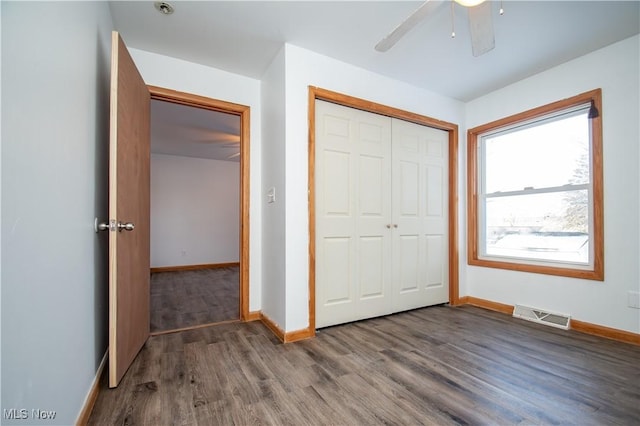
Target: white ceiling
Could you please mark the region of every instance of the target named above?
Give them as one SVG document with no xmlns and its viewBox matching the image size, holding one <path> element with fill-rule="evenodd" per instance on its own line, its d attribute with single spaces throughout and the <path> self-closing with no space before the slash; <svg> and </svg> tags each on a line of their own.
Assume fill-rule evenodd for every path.
<svg viewBox="0 0 640 426">
<path fill-rule="evenodd" d="M 240 126 L 240 117 L 234 114 L 230 114 L 161 101 L 151 100 L 151 149 L 153 153 L 238 162 Z"/>
<path fill-rule="evenodd" d="M 419 24 L 385 54 L 375 51 L 373 47 L 424 2 L 418 1 L 202 1 L 191 2 L 168 0 L 175 8 L 175 14 L 166 16 L 157 12 L 152 1 L 109 2 L 115 26 L 129 46 L 210 66 L 238 74 L 259 79 L 284 43 L 290 43 L 407 83 L 466 102 L 524 78 L 636 34 L 640 33 L 640 1 L 503 1 L 504 16 L 497 15 L 501 1 L 492 1 L 496 49 L 476 58 L 472 56 L 466 9 L 458 4 L 454 5 L 456 39 L 451 38 L 451 3 L 444 0 L 434 14 Z"/>
<path fill-rule="evenodd" d="M 471 53 L 466 8 L 455 4 L 456 39 L 451 38 L 451 6 L 445 1 L 432 17 L 422 22 L 386 53 L 375 52 L 374 46 L 417 8 L 422 1 L 204 1 L 188 2 L 168 0 L 176 8 L 173 15 L 165 16 L 156 11 L 152 1 L 110 2 L 115 26 L 129 46 L 214 67 L 259 79 L 274 56 L 285 42 L 463 101 L 470 100 L 521 79 L 638 33 L 640 29 L 640 1 L 503 1 L 505 15 L 498 16 L 499 1 L 493 1 L 496 48 L 477 59 Z"/>
</svg>

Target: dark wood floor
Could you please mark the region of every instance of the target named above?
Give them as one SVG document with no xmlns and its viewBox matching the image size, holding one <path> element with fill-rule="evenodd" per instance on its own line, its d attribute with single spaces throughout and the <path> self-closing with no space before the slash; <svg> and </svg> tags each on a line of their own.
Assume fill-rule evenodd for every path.
<svg viewBox="0 0 640 426">
<path fill-rule="evenodd" d="M 158 332 L 232 320 L 238 320 L 240 316 L 239 307 L 239 266 L 185 271 L 152 273 L 151 279 L 151 332 Z"/>
<path fill-rule="evenodd" d="M 468 306 L 455 308 L 438 306 L 320 330 L 316 338 L 282 345 L 261 322 L 227 324 L 150 338 L 117 389 L 108 390 L 104 381 L 89 424 L 187 425 L 274 424 L 306 425 L 423 424 L 519 424 L 640 425 L 640 347 L 514 319 L 506 315 Z"/>
</svg>

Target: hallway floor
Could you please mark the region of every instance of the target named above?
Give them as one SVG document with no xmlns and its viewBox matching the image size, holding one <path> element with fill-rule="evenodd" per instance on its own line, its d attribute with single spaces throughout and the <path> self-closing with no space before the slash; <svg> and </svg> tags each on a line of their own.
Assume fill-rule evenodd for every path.
<svg viewBox="0 0 640 426">
<path fill-rule="evenodd" d="M 239 319 L 239 266 L 223 268 L 173 272 L 163 272 L 153 273 L 151 277 L 151 332 L 153 333 Z"/>
</svg>

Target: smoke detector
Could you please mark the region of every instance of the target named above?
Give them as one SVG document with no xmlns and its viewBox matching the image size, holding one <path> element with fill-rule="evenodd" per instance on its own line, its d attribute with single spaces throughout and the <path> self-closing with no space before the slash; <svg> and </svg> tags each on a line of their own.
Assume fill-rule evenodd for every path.
<svg viewBox="0 0 640 426">
<path fill-rule="evenodd" d="M 155 2 L 154 5 L 157 10 L 161 13 L 165 15 L 169 15 L 173 14 L 174 10 L 174 8 L 171 4 L 161 1 L 163 2 Z"/>
</svg>

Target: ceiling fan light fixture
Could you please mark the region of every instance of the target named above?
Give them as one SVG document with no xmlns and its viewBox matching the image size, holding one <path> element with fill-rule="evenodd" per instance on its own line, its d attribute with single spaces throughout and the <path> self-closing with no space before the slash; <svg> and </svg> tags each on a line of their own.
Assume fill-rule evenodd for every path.
<svg viewBox="0 0 640 426">
<path fill-rule="evenodd" d="M 484 2 L 486 0 L 453 0 L 457 3 L 465 7 L 473 7 L 478 5 Z"/>
</svg>

